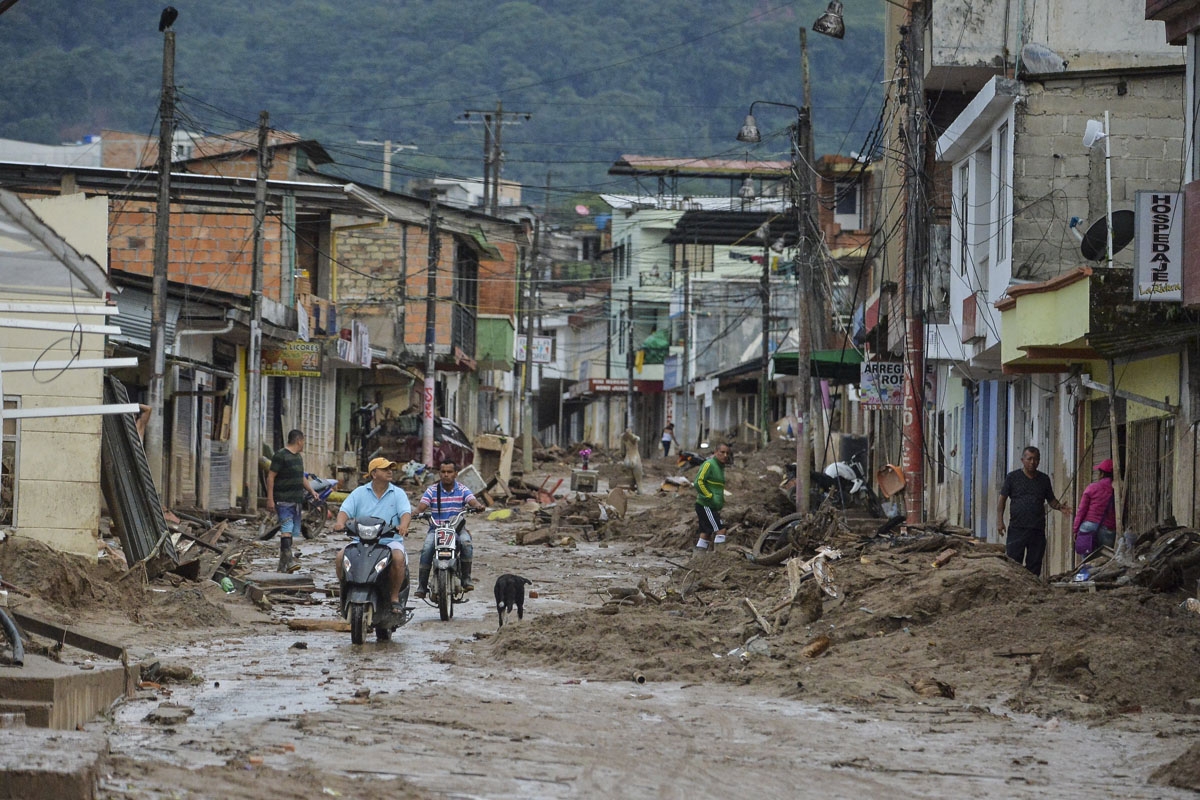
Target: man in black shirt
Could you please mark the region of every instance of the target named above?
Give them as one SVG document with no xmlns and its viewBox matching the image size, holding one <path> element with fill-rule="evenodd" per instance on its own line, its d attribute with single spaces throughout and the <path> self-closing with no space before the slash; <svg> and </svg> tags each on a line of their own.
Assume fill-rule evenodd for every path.
<svg viewBox="0 0 1200 800">
<path fill-rule="evenodd" d="M 1024 449 L 1021 460 L 1022 469 L 1008 473 L 1000 490 L 997 512 L 997 530 L 1001 538 L 1005 537 L 1004 509 L 1007 502 L 1011 497 L 1010 525 L 1007 532 L 1006 552 L 1008 556 L 1025 567 L 1035 575 L 1040 576 L 1046 545 L 1045 530 L 1045 504 L 1070 517 L 1072 509 L 1058 501 L 1054 493 L 1049 476 L 1039 471 L 1040 455 L 1038 448 L 1030 446 Z"/>
<path fill-rule="evenodd" d="M 267 477 L 267 508 L 277 513 L 280 521 L 280 557 L 278 572 L 295 572 L 301 565 L 295 560 L 292 549 L 293 533 L 301 532 L 303 504 L 306 493 L 318 498 L 305 473 L 301 454 L 304 448 L 305 440 L 303 432 L 297 429 L 288 433 L 286 446 L 275 453 L 271 461 Z"/>
</svg>

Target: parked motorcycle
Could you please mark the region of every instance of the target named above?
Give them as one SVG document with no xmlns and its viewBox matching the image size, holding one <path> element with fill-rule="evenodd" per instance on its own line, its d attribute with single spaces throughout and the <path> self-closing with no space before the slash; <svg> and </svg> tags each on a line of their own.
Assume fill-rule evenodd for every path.
<svg viewBox="0 0 1200 800">
<path fill-rule="evenodd" d="M 849 460 L 830 463 L 822 472 L 810 471 L 810 511 L 816 511 L 826 499 L 838 508 L 859 507 L 866 509 L 873 517 L 880 518 L 886 516 L 878 497 L 872 489 L 861 464 L 856 456 Z M 786 475 L 779 488 L 789 498 L 795 497 L 796 465 L 794 461 L 786 466 Z"/>
<path fill-rule="evenodd" d="M 829 488 L 830 496 L 835 505 L 844 508 L 855 506 L 863 508 L 874 517 L 883 518 L 885 514 L 879 499 L 871 487 L 866 471 L 856 455 L 849 459 L 828 464 L 824 470 L 824 474 L 832 483 Z"/>
<path fill-rule="evenodd" d="M 437 607 L 441 621 L 447 621 L 453 618 L 455 603 L 465 602 L 465 598 L 459 568 L 458 533 L 468 513 L 477 513 L 477 509 L 468 507 L 443 522 L 434 525 L 434 559 L 429 580 L 427 602 Z M 433 519 L 429 511 L 416 515 L 415 519 L 427 520 Z"/>
<path fill-rule="evenodd" d="M 324 529 L 328 516 L 328 498 L 339 485 L 338 479 L 323 478 L 311 473 L 304 473 L 310 484 L 317 493 L 319 499 L 315 499 L 306 492 L 304 499 L 301 520 L 301 535 L 307 539 L 316 538 Z M 259 536 L 259 540 L 269 540 L 280 531 L 280 524 L 277 519 L 272 526 L 264 529 Z"/>
<path fill-rule="evenodd" d="M 400 603 L 404 610 L 399 616 L 391 610 L 388 578 L 392 555 L 391 549 L 379 540 L 395 534 L 395 527 L 376 517 L 360 517 L 347 520 L 346 527 L 347 534 L 358 539 L 345 547 L 342 565 L 342 576 L 339 586 L 340 614 L 350 623 L 352 644 L 363 644 L 366 629 L 374 629 L 377 641 L 388 641 L 395 630 L 410 619 L 412 612 L 407 608 L 408 588 L 401 590 Z"/>
</svg>

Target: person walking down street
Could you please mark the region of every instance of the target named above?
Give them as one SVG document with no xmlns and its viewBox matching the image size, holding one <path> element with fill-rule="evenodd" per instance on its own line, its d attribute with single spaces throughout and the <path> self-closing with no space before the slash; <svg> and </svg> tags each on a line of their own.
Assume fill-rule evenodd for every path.
<svg viewBox="0 0 1200 800">
<path fill-rule="evenodd" d="M 296 572 L 300 567 L 293 554 L 293 534 L 301 530 L 304 498 L 306 490 L 314 499 L 320 499 L 306 476 L 301 455 L 306 440 L 302 431 L 294 429 L 288 433 L 286 446 L 273 454 L 267 476 L 266 500 L 268 509 L 276 513 L 280 521 L 280 557 L 278 565 L 278 572 Z"/>
<path fill-rule="evenodd" d="M 428 581 L 432 568 L 435 546 L 435 526 L 453 518 L 466 506 L 482 510 L 484 506 L 465 485 L 457 481 L 457 462 L 446 459 L 439 466 L 439 481 L 425 490 L 415 512 L 419 514 L 431 508 L 431 521 L 420 556 L 418 587 L 415 597 L 423 599 L 428 595 Z M 473 547 L 471 537 L 464 524 L 458 526 L 458 544 L 461 555 L 459 563 L 459 575 L 464 591 L 471 591 L 474 587 L 471 575 L 473 556 Z"/>
<path fill-rule="evenodd" d="M 668 423 L 664 428 L 661 439 L 663 450 L 664 458 L 669 457 L 672 444 L 677 444 L 674 433 L 674 423 Z"/>
<path fill-rule="evenodd" d="M 1045 529 L 1045 505 L 1069 516 L 1072 510 L 1070 506 L 1060 503 L 1055 496 L 1049 476 L 1039 471 L 1040 453 L 1038 448 L 1032 446 L 1024 448 L 1021 459 L 1022 468 L 1008 473 L 1001 487 L 997 510 L 997 530 L 1000 537 L 1005 538 L 1004 512 L 1007 501 L 1011 498 L 1010 523 L 1007 530 L 1006 554 L 1034 574 L 1040 576 L 1046 546 Z"/>
<path fill-rule="evenodd" d="M 334 527 L 334 531 L 344 531 L 349 518 L 374 517 L 383 520 L 398 531 L 395 535 L 380 539 L 392 552 L 392 559 L 389 565 L 388 583 L 393 613 L 402 614 L 407 603 L 409 584 L 404 538 L 407 534 L 412 515 L 411 503 L 404 491 L 391 482 L 397 464 L 381 456 L 371 460 L 365 475 L 371 481 L 354 489 L 342 503 Z M 335 568 L 339 583 L 343 576 L 343 560 L 345 552 L 344 547 L 337 556 Z"/>
<path fill-rule="evenodd" d="M 1074 520 L 1073 535 L 1076 553 L 1085 556 L 1089 555 L 1101 546 L 1114 547 L 1116 522 L 1115 515 L 1115 498 L 1113 484 L 1113 460 L 1105 459 L 1095 466 L 1100 478 L 1084 488 Z"/>
<path fill-rule="evenodd" d="M 725 544 L 727 529 L 720 515 L 725 502 L 725 480 L 724 469 L 731 461 L 731 450 L 728 444 L 722 443 L 717 446 L 713 456 L 702 463 L 694 481 L 697 497 L 695 508 L 699 522 L 699 538 L 695 546 L 697 553 L 707 550 L 712 546 Z"/>
</svg>

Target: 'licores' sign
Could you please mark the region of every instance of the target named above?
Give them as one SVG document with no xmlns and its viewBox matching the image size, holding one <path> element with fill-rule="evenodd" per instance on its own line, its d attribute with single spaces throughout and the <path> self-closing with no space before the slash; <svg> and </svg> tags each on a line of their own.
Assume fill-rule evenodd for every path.
<svg viewBox="0 0 1200 800">
<path fill-rule="evenodd" d="M 1182 298 L 1183 221 L 1183 193 L 1159 191 L 1137 191 L 1135 203 L 1134 279 L 1134 299 L 1138 301 L 1169 301 L 1180 302 Z"/>
</svg>

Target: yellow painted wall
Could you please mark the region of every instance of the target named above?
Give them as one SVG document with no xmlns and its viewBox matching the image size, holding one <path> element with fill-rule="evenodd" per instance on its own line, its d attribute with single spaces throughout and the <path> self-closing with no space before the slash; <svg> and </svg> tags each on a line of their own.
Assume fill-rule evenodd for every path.
<svg viewBox="0 0 1200 800">
<path fill-rule="evenodd" d="M 1115 366 L 1116 388 L 1173 405 L 1180 404 L 1180 381 L 1181 359 L 1178 354 L 1170 354 Z M 1127 422 L 1166 416 L 1166 412 L 1132 401 L 1126 401 Z M 1102 369 L 1107 370 L 1106 364 Z"/>
<path fill-rule="evenodd" d="M 1056 291 L 1019 296 L 1015 307 L 1001 313 L 1001 359 L 1006 365 L 1026 355 L 1018 348 L 1029 345 L 1050 346 L 1071 343 L 1086 335 L 1089 324 L 1089 280 L 1081 280 Z"/>
</svg>

